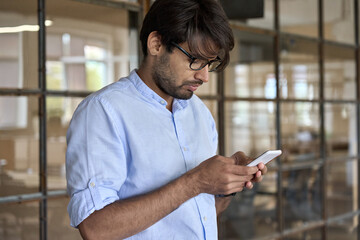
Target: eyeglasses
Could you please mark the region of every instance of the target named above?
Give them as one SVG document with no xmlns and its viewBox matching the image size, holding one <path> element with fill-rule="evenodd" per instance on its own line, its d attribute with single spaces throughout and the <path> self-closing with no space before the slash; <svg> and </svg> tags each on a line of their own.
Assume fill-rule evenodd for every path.
<svg viewBox="0 0 360 240">
<path fill-rule="evenodd" d="M 191 70 L 197 71 L 202 69 L 208 65 L 208 71 L 211 72 L 216 71 L 222 62 L 222 61 L 217 55 L 216 59 L 208 61 L 199 59 L 195 57 L 194 57 L 181 47 L 177 44 L 173 42 L 170 43 L 177 48 L 182 52 L 188 57 L 191 59 L 189 66 Z"/>
</svg>

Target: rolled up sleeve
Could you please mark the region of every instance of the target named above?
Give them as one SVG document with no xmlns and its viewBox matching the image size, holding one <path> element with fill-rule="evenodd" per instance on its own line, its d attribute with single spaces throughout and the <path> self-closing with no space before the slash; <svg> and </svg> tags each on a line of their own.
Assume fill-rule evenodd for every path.
<svg viewBox="0 0 360 240">
<path fill-rule="evenodd" d="M 89 98 L 83 101 L 79 106 L 74 115 L 69 127 L 67 135 L 66 171 L 67 181 L 67 191 L 71 198 L 68 207 L 71 226 L 76 227 L 93 212 L 101 209 L 119 199 L 118 193 L 126 178 L 126 154 L 122 139 L 119 133 L 118 128 L 112 120 L 112 110 L 103 100 Z"/>
</svg>

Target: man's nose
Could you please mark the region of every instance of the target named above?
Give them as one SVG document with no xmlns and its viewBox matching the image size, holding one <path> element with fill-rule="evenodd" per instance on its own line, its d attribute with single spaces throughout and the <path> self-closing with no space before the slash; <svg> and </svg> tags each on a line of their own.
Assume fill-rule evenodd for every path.
<svg viewBox="0 0 360 240">
<path fill-rule="evenodd" d="M 208 72 L 209 67 L 207 64 L 205 67 L 200 70 L 196 71 L 195 74 L 195 79 L 201 80 L 202 82 L 207 83 L 209 80 L 209 70 Z"/>
</svg>

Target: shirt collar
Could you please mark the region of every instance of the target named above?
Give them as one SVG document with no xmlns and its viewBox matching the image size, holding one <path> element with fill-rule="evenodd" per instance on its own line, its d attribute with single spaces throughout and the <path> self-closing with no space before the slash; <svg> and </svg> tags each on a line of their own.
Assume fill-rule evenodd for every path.
<svg viewBox="0 0 360 240">
<path fill-rule="evenodd" d="M 135 88 L 144 96 L 149 99 L 153 99 L 161 105 L 165 107 L 167 106 L 167 102 L 162 98 L 159 95 L 146 85 L 138 75 L 135 68 L 135 70 L 132 70 L 129 76 L 130 81 L 134 84 Z M 178 110 L 186 108 L 188 105 L 188 100 L 178 99 L 174 99 L 173 106 L 173 110 Z"/>
</svg>

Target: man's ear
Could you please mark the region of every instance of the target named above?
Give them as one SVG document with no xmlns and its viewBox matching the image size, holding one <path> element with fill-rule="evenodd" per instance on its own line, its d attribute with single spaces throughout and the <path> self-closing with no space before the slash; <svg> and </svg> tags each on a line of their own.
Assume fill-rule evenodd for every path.
<svg viewBox="0 0 360 240">
<path fill-rule="evenodd" d="M 161 51 L 163 46 L 161 42 L 161 35 L 156 31 L 154 31 L 149 34 L 147 42 L 148 54 L 151 55 L 158 55 Z"/>
</svg>

